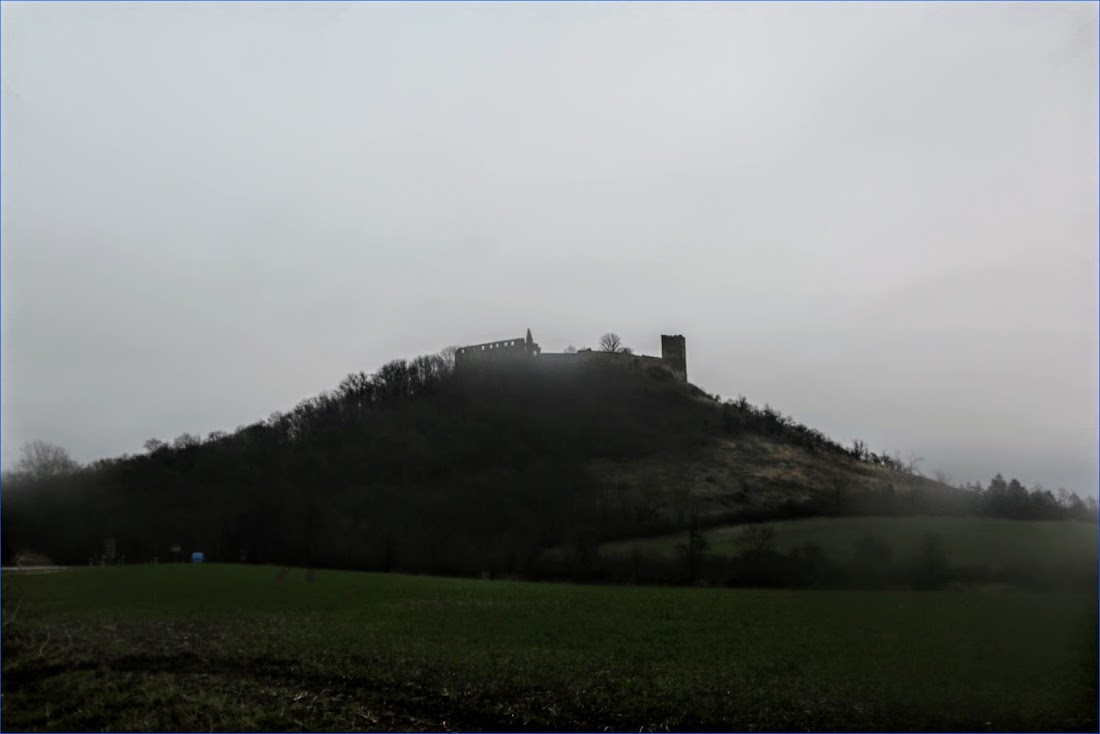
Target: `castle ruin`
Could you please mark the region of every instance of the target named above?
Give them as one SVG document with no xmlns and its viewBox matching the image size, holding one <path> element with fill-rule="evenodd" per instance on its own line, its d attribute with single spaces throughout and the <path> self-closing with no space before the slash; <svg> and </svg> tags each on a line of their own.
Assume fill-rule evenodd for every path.
<svg viewBox="0 0 1100 734">
<path fill-rule="evenodd" d="M 550 366 L 583 364 L 598 361 L 618 364 L 634 370 L 659 369 L 669 373 L 675 381 L 687 382 L 686 363 L 686 344 L 683 335 L 661 335 L 661 357 L 638 355 L 627 352 L 609 352 L 586 350 L 558 353 L 544 353 L 532 337 L 529 328 L 525 338 L 517 338 L 461 347 L 455 351 L 455 370 L 460 372 L 488 364 L 527 363 Z"/>
</svg>

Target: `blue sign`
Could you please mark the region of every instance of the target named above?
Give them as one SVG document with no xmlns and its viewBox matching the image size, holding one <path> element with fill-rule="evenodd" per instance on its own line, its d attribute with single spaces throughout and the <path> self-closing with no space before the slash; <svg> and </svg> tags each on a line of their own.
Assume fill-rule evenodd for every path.
<svg viewBox="0 0 1100 734">
<path fill-rule="evenodd" d="M 204 560 L 204 554 L 201 552 L 194 552 L 192 555 L 192 563 L 202 563 Z"/>
</svg>

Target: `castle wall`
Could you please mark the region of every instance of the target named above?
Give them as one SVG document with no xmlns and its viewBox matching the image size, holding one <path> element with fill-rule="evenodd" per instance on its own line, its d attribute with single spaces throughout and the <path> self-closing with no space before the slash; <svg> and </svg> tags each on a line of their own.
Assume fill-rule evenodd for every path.
<svg viewBox="0 0 1100 734">
<path fill-rule="evenodd" d="M 460 369 L 477 364 L 506 362 L 516 359 L 527 359 L 538 353 L 537 345 L 533 345 L 523 338 L 517 338 L 458 348 L 455 353 L 455 363 L 456 369 Z"/>
<path fill-rule="evenodd" d="M 571 367 L 580 365 L 587 362 L 580 353 L 541 353 L 538 358 L 538 364 L 550 367 Z"/>
<path fill-rule="evenodd" d="M 573 353 L 542 353 L 538 344 L 533 342 L 529 329 L 526 338 L 518 338 L 462 347 L 455 351 L 455 368 L 461 370 L 478 365 L 510 363 L 520 360 L 550 368 L 566 368 L 597 363 L 613 363 L 634 371 L 643 371 L 654 367 L 668 371 L 677 381 L 686 382 L 686 350 L 684 337 L 680 335 L 671 336 L 661 335 L 662 357 L 585 350 Z"/>
<path fill-rule="evenodd" d="M 665 370 L 676 377 L 675 369 L 665 360 L 658 357 L 596 351 L 584 351 L 573 353 L 541 353 L 536 360 L 536 365 L 554 368 L 566 368 L 600 363 L 609 364 L 616 364 L 633 371 L 643 371 L 652 367 Z"/>
<path fill-rule="evenodd" d="M 500 341 L 490 341 L 483 344 L 472 344 L 468 347 L 461 347 L 454 351 L 454 370 L 463 370 L 479 364 L 496 364 L 514 362 L 518 360 L 529 360 L 537 355 L 541 351 L 538 345 L 531 338 L 531 332 L 527 331 L 527 338 L 507 339 Z"/>
<path fill-rule="evenodd" d="M 662 358 L 670 367 L 678 380 L 687 382 L 686 362 L 686 339 L 681 335 L 661 335 Z"/>
</svg>

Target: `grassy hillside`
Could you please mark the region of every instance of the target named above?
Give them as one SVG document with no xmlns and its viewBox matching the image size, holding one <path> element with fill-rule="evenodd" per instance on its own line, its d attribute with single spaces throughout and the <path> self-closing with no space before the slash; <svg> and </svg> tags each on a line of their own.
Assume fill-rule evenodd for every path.
<svg viewBox="0 0 1100 734">
<path fill-rule="evenodd" d="M 851 557 L 856 542 L 867 535 L 881 540 L 897 558 L 918 551 L 929 534 L 936 535 L 950 560 L 960 564 L 999 567 L 1066 564 L 1096 559 L 1098 546 L 1098 525 L 1086 522 L 1063 522 L 1017 521 L 994 518 L 917 516 L 913 517 L 865 517 L 819 518 L 772 522 L 765 524 L 774 531 L 774 547 L 778 552 L 789 553 L 810 544 L 818 545 L 827 556 L 839 560 Z M 637 551 L 673 559 L 679 555 L 677 547 L 685 542 L 684 533 L 602 544 L 601 552 L 624 556 Z M 728 525 L 705 531 L 710 553 L 721 556 L 733 556 L 740 552 L 740 542 L 747 525 Z"/>
<path fill-rule="evenodd" d="M 569 547 L 569 576 L 585 577 L 599 543 L 751 520 L 833 515 L 999 512 L 1009 517 L 1066 517 L 1073 513 L 1048 494 L 1030 494 L 1014 481 L 980 496 L 903 472 L 898 462 L 840 445 L 770 408 L 758 409 L 744 401 L 719 403 L 694 386 L 668 381 L 666 373 L 637 372 L 595 362 L 562 371 L 529 366 L 455 374 L 440 357 L 391 362 L 372 375 L 351 375 L 335 390 L 231 434 L 183 435 L 170 444 L 151 440 L 145 454 L 101 461 L 78 472 L 39 481 L 5 479 L 2 520 L 4 555 L 33 550 L 63 564 L 88 564 L 109 537 L 125 562 L 167 560 L 177 546 L 222 562 L 290 563 L 330 568 L 537 577 L 545 548 Z"/>
<path fill-rule="evenodd" d="M 39 576 L 3 576 L 3 727 L 5 731 L 306 730 L 719 730 L 1095 731 L 1097 724 L 1097 597 L 1093 594 L 784 591 L 570 586 L 321 571 L 308 583 L 301 568 L 283 574 L 272 566 L 157 566 L 79 570 Z"/>
<path fill-rule="evenodd" d="M 590 462 L 591 471 L 613 496 L 638 497 L 673 514 L 677 527 L 687 527 L 686 512 L 690 509 L 699 513 L 706 524 L 713 525 L 732 518 L 748 519 L 827 514 L 857 514 L 885 510 L 898 513 L 917 513 L 934 509 L 940 512 L 964 512 L 970 499 L 965 492 L 921 476 L 895 471 L 834 452 L 815 451 L 774 436 L 745 432 L 732 436 L 722 433 L 709 433 L 689 446 L 621 460 L 597 459 Z"/>
</svg>

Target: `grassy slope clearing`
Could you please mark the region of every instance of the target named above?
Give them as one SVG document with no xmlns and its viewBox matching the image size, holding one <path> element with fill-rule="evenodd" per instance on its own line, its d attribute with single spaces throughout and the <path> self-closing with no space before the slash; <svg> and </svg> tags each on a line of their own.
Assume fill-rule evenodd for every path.
<svg viewBox="0 0 1100 734">
<path fill-rule="evenodd" d="M 311 584 L 299 568 L 280 581 L 274 567 L 164 565 L 80 570 L 37 576 L 3 577 L 3 730 L 577 730 L 953 730 L 1094 730 L 1097 724 L 1097 599 L 1095 595 L 1005 593 L 771 591 L 677 588 L 589 587 L 320 571 Z"/>
<path fill-rule="evenodd" d="M 775 550 L 786 553 L 810 543 L 818 544 L 830 559 L 845 560 L 851 557 L 855 543 L 862 537 L 870 535 L 890 546 L 895 557 L 899 558 L 919 550 L 928 533 L 938 536 L 949 561 L 953 564 L 1028 567 L 1040 564 L 1072 563 L 1097 558 L 1098 528 L 1096 523 L 1057 521 L 1019 521 L 994 518 L 925 517 L 863 517 L 815 518 L 765 523 L 774 530 Z M 685 532 L 672 535 L 603 544 L 600 551 L 618 555 L 628 554 L 636 550 L 664 557 L 673 557 L 679 554 L 677 547 L 685 542 Z M 709 530 L 705 533 L 712 554 L 729 556 L 736 555 L 738 537 L 746 525 L 731 525 Z"/>
</svg>

